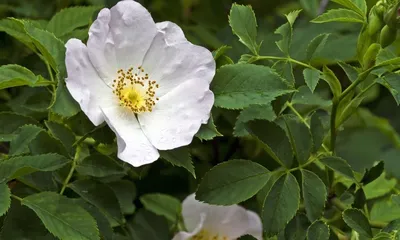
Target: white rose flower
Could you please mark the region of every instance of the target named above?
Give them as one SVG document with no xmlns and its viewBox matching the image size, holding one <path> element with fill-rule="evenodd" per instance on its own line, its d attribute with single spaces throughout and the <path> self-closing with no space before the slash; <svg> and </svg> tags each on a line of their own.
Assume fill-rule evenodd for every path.
<svg viewBox="0 0 400 240">
<path fill-rule="evenodd" d="M 185 226 L 189 232 L 178 232 L 173 239 L 174 240 L 233 240 L 245 235 L 251 235 L 258 240 L 262 240 L 262 225 L 261 220 L 255 212 L 249 211 L 239 205 L 223 206 L 210 205 L 205 203 L 200 202 L 195 199 L 195 194 L 191 194 L 183 201 L 182 208 L 182 213 Z"/>
<path fill-rule="evenodd" d="M 194 45 L 187 41 L 180 27 L 171 22 L 155 23 L 150 14 L 143 6 L 132 0 L 118 2 L 112 9 L 103 8 L 90 28 L 87 45 L 76 39 L 69 40 L 66 45 L 66 64 L 68 76 L 66 80 L 67 87 L 73 97 L 80 105 L 83 111 L 95 125 L 99 125 L 105 121 L 116 134 L 118 147 L 118 157 L 136 167 L 153 162 L 159 158 L 158 150 L 168 150 L 190 144 L 201 125 L 207 123 L 214 100 L 214 96 L 209 87 L 215 73 L 215 62 L 210 51 L 202 47 Z"/>
</svg>

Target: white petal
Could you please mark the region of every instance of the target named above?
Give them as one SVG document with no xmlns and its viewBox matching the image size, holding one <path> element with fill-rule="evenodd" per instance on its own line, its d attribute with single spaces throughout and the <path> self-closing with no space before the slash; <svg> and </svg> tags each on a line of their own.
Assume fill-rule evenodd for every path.
<svg viewBox="0 0 400 240">
<path fill-rule="evenodd" d="M 137 167 L 154 162 L 159 158 L 159 153 L 151 144 L 143 133 L 133 112 L 117 105 L 119 103 L 114 103 L 114 106 L 109 106 L 101 108 L 105 116 L 105 119 L 110 127 L 117 135 L 118 153 L 118 158 L 130 164 L 135 167 Z"/>
<path fill-rule="evenodd" d="M 141 113 L 137 116 L 143 130 L 150 141 L 157 149 L 164 150 L 172 149 L 190 144 L 194 136 L 200 128 L 201 124 L 206 123 L 209 118 L 210 112 L 214 102 L 214 95 L 209 89 L 209 83 L 204 79 L 199 79 L 196 81 L 186 81 L 159 99 L 152 112 Z"/>
<path fill-rule="evenodd" d="M 148 10 L 135 1 L 121 1 L 111 8 L 111 13 L 110 30 L 113 36 L 118 65 L 119 68 L 126 69 L 130 67 L 136 67 L 141 66 L 145 55 L 150 46 L 153 39 L 157 31 L 156 26 Z"/>
<path fill-rule="evenodd" d="M 258 240 L 263 240 L 262 235 L 263 230 L 262 227 L 262 223 L 260 217 L 255 212 L 251 211 L 247 211 L 248 219 L 248 228 L 246 232 L 246 234 L 251 235 L 257 239 Z"/>
<path fill-rule="evenodd" d="M 80 104 L 82 110 L 88 117 L 94 125 L 98 125 L 104 122 L 104 117 L 99 107 L 102 101 L 106 101 L 112 97 L 112 90 L 107 87 L 105 83 L 101 80 L 88 57 L 88 51 L 85 45 L 79 39 L 70 39 L 66 44 L 66 67 L 68 76 L 66 80 L 66 85 L 73 98 Z"/>
<path fill-rule="evenodd" d="M 187 81 L 192 81 L 197 82 L 200 80 L 204 80 L 210 83 L 215 75 L 215 62 L 210 51 L 205 48 L 191 44 L 191 43 L 184 39 L 183 33 L 177 25 L 170 23 L 164 23 L 160 26 L 163 30 L 159 30 L 152 43 L 145 57 L 143 64 L 144 69 L 149 75 L 151 79 L 157 81 L 160 87 L 156 92 L 156 97 L 161 97 L 179 85 Z"/>
<path fill-rule="evenodd" d="M 184 232 L 182 231 L 176 234 L 172 240 L 188 240 L 192 237 L 196 235 L 196 234 L 200 232 L 203 227 L 203 225 L 205 218 L 205 214 L 201 214 L 200 216 L 200 220 L 196 227 L 190 232 Z"/>
<path fill-rule="evenodd" d="M 263 240 L 260 236 L 261 226 L 261 221 L 257 222 L 254 215 L 249 211 L 238 205 L 222 206 L 211 205 L 197 201 L 195 198 L 194 193 L 185 199 L 182 204 L 182 213 L 184 222 L 188 230 L 196 225 L 196 223 L 200 221 L 200 214 L 204 214 L 205 218 L 203 226 L 203 229 L 207 231 L 228 237 L 228 239 L 236 239 L 247 234 L 251 234 L 258 239 Z"/>
<path fill-rule="evenodd" d="M 157 30 L 164 33 L 165 41 L 166 39 L 167 44 L 172 44 L 176 43 L 183 42 L 187 41 L 181 28 L 176 24 L 172 22 L 168 21 L 166 21 L 162 22 L 156 23 Z"/>
<path fill-rule="evenodd" d="M 89 38 L 87 44 L 89 51 L 89 56 L 94 66 L 98 72 L 100 76 L 106 83 L 110 83 L 115 77 L 118 68 L 116 60 L 114 42 L 111 34 L 109 25 L 111 18 L 110 9 L 105 8 L 100 11 L 96 20 L 94 21 L 89 30 Z"/>
</svg>

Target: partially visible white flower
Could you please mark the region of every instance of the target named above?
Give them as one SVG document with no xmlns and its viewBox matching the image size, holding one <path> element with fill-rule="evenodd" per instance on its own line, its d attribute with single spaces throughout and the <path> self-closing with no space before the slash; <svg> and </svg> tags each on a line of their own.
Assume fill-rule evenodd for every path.
<svg viewBox="0 0 400 240">
<path fill-rule="evenodd" d="M 205 203 L 200 202 L 195 199 L 195 194 L 191 194 L 183 201 L 182 208 L 182 213 L 184 222 L 186 227 L 189 232 L 179 232 L 174 236 L 173 240 L 233 240 L 245 235 L 251 235 L 258 240 L 262 240 L 262 225 L 261 220 L 255 212 L 249 211 L 239 205 L 223 206 L 210 205 Z"/>
<path fill-rule="evenodd" d="M 181 29 L 175 24 L 171 22 L 155 23 L 147 10 L 137 2 L 130 0 L 118 2 L 112 9 L 103 8 L 90 28 L 87 46 L 77 39 L 72 39 L 67 42 L 66 63 L 68 75 L 66 82 L 68 90 L 94 125 L 99 125 L 105 121 L 117 135 L 118 157 L 134 166 L 139 166 L 153 162 L 159 158 L 158 150 L 167 150 L 190 144 L 194 136 L 202 124 L 206 124 L 214 101 L 214 96 L 208 87 L 215 73 L 215 62 L 210 51 L 202 47 L 194 45 L 187 41 Z"/>
</svg>

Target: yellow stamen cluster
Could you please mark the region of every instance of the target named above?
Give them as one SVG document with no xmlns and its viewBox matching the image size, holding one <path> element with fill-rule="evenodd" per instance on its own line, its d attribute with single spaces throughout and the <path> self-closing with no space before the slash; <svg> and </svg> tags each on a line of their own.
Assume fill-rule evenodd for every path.
<svg viewBox="0 0 400 240">
<path fill-rule="evenodd" d="M 216 234 L 216 235 L 209 232 L 205 230 L 201 230 L 200 232 L 191 238 L 191 240 L 228 240 L 228 238 L 227 236 L 223 236 Z"/>
<path fill-rule="evenodd" d="M 150 80 L 148 75 L 143 68 L 140 65 L 137 69 L 137 73 L 134 73 L 132 67 L 125 72 L 122 68 L 117 71 L 117 79 L 114 79 L 112 85 L 113 89 L 113 93 L 118 97 L 120 105 L 131 109 L 134 113 L 151 112 L 156 103 L 159 99 L 155 97 L 155 90 L 160 87 L 155 80 Z"/>
</svg>

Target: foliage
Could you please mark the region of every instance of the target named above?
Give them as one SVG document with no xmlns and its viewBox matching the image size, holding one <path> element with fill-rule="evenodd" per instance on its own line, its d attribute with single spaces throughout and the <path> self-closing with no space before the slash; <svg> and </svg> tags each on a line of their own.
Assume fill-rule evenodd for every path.
<svg viewBox="0 0 400 240">
<path fill-rule="evenodd" d="M 196 199 L 214 205 L 239 204 L 258 213 L 263 221 L 264 239 L 400 239 L 400 109 L 400 40 L 397 36 L 399 0 L 331 0 L 327 6 L 317 0 L 270 1 L 158 0 L 142 1 L 157 21 L 174 21 L 183 29 L 188 40 L 211 50 L 218 67 L 211 85 L 215 100 L 211 119 L 202 126 L 189 146 L 161 152 L 158 162 L 135 168 L 117 159 L 117 146 L 115 134 L 105 124 L 95 127 L 83 113 L 66 88 L 65 43 L 70 37 L 87 41 L 88 28 L 101 8 L 114 6 L 117 0 L 15 0 L 4 0 L 0 6 L 0 239 L 171 239 L 176 232 L 184 229 L 181 200 L 196 191 Z"/>
</svg>

